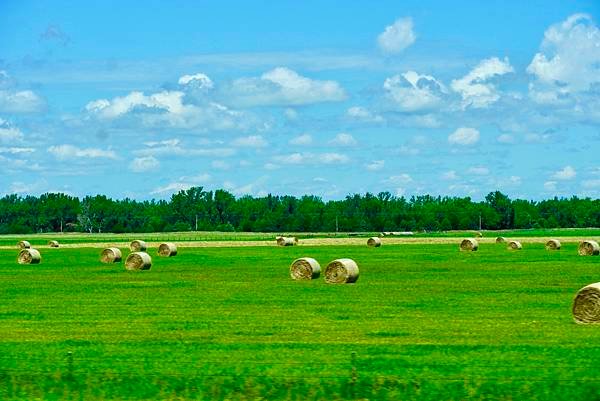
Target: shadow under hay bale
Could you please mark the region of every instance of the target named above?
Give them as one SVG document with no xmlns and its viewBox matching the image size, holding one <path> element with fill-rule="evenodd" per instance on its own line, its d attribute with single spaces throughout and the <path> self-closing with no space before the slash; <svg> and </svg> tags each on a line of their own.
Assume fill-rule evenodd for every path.
<svg viewBox="0 0 600 401">
<path fill-rule="evenodd" d="M 600 255 L 600 246 L 596 241 L 590 240 L 581 241 L 578 247 L 578 254 L 582 256 L 596 256 Z"/>
<path fill-rule="evenodd" d="M 122 259 L 122 254 L 120 249 L 115 247 L 110 247 L 112 248 L 107 248 L 102 251 L 100 257 L 100 261 L 103 263 L 117 263 L 121 261 Z"/>
<path fill-rule="evenodd" d="M 19 264 L 37 264 L 41 263 L 41 255 L 39 251 L 33 248 L 27 248 L 29 249 L 24 249 L 20 251 L 19 255 L 17 260 Z"/>
<path fill-rule="evenodd" d="M 177 247 L 174 243 L 168 242 L 160 244 L 160 245 L 158 249 L 158 255 L 162 257 L 171 257 L 176 256 L 178 252 Z"/>
<path fill-rule="evenodd" d="M 152 261 L 150 255 L 144 252 L 134 252 L 129 254 L 126 260 L 125 264 L 125 268 L 130 271 L 147 270 L 151 269 Z"/>
<path fill-rule="evenodd" d="M 477 251 L 479 245 L 477 240 L 472 238 L 468 238 L 463 240 L 462 240 L 460 244 L 460 250 L 463 251 Z"/>
<path fill-rule="evenodd" d="M 370 247 L 381 247 L 382 243 L 381 239 L 377 237 L 372 237 L 368 239 L 367 244 Z"/>
<path fill-rule="evenodd" d="M 559 240 L 555 239 L 550 239 L 552 240 L 547 241 L 545 245 L 545 249 L 551 251 L 556 250 L 560 250 L 561 248 L 561 244 Z"/>
<path fill-rule="evenodd" d="M 575 297 L 572 310 L 574 319 L 576 323 L 585 324 L 600 324 L 600 282 L 586 286 L 579 290 Z"/>
<path fill-rule="evenodd" d="M 290 267 L 290 275 L 292 279 L 297 280 L 309 280 L 318 278 L 320 276 L 321 268 L 319 263 L 315 259 L 307 257 L 305 257 L 294 260 Z"/>
<path fill-rule="evenodd" d="M 141 240 L 135 240 L 130 243 L 130 250 L 133 252 L 143 252 L 147 250 L 147 245 L 145 241 Z"/>
<path fill-rule="evenodd" d="M 30 242 L 23 240 L 18 242 L 17 245 L 19 249 L 27 249 L 31 248 L 31 246 Z"/>
<path fill-rule="evenodd" d="M 59 246 L 59 242 L 55 240 L 52 240 L 48 242 L 48 246 L 52 248 L 58 248 Z"/>
<path fill-rule="evenodd" d="M 510 250 L 521 250 L 522 248 L 522 244 L 518 241 L 513 240 L 508 243 L 507 249 Z"/>
<path fill-rule="evenodd" d="M 340 259 L 337 259 L 331 262 L 326 266 L 325 273 L 325 282 L 332 284 L 336 284 L 353 283 L 357 281 L 359 277 L 359 268 L 354 260 L 347 258 Z"/>
</svg>

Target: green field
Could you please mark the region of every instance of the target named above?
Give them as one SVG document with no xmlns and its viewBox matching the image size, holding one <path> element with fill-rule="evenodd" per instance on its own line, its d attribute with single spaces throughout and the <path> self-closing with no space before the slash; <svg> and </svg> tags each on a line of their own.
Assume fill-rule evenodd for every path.
<svg viewBox="0 0 600 401">
<path fill-rule="evenodd" d="M 178 257 L 166 259 L 153 256 L 151 271 L 126 272 L 121 264 L 105 265 L 98 263 L 99 248 L 44 249 L 42 265 L 23 266 L 16 264 L 17 249 L 0 249 L 0 400 L 67 399 L 333 400 L 338 399 L 400 400 L 489 399 L 600 400 L 600 325 L 576 325 L 570 309 L 575 292 L 586 284 L 600 281 L 600 257 L 578 257 L 575 243 L 565 244 L 559 252 L 546 252 L 542 244 L 525 244 L 521 252 L 508 252 L 503 245 L 484 245 L 475 253 L 459 252 L 456 245 L 414 244 L 387 246 L 377 249 L 358 246 L 198 248 L 180 248 Z M 355 285 L 326 285 L 322 279 L 295 283 L 288 276 L 289 264 L 299 256 L 313 256 L 323 265 L 338 257 L 351 257 L 360 265 L 360 278 Z"/>
</svg>

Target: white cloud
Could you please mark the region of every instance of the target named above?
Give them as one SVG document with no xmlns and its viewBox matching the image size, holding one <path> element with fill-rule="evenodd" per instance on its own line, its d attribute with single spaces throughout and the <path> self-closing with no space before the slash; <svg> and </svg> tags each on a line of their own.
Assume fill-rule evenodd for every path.
<svg viewBox="0 0 600 401">
<path fill-rule="evenodd" d="M 308 145 L 312 144 L 313 140 L 312 136 L 309 134 L 303 134 L 290 140 L 289 143 L 293 145 Z"/>
<path fill-rule="evenodd" d="M 359 106 L 355 106 L 348 108 L 346 113 L 348 117 L 357 120 L 367 122 L 374 122 L 379 123 L 384 121 L 384 118 L 380 115 L 374 114 L 366 108 Z"/>
<path fill-rule="evenodd" d="M 375 160 L 377 161 L 372 161 L 372 162 L 365 165 L 365 166 L 368 171 L 378 171 L 383 169 L 385 165 L 385 161 L 383 160 Z"/>
<path fill-rule="evenodd" d="M 31 90 L 19 90 L 15 88 L 16 84 L 10 77 L 6 71 L 0 70 L 0 113 L 32 113 L 42 111 L 45 107 L 45 103 L 43 99 Z"/>
<path fill-rule="evenodd" d="M 286 67 L 279 67 L 265 73 L 260 78 L 241 78 L 233 81 L 229 88 L 225 89 L 224 98 L 236 105 L 248 107 L 270 105 L 300 105 L 324 102 L 333 102 L 345 100 L 347 96 L 344 90 L 337 82 L 329 80 L 316 80 L 301 76 L 296 72 Z"/>
<path fill-rule="evenodd" d="M 567 166 L 563 168 L 563 169 L 556 172 L 552 175 L 552 178 L 558 180 L 570 180 L 576 177 L 576 170 L 571 166 Z"/>
<path fill-rule="evenodd" d="M 501 60 L 496 57 L 493 57 L 488 59 L 484 59 L 465 76 L 459 79 L 452 81 L 451 86 L 453 90 L 461 95 L 463 108 L 471 107 L 478 108 L 484 108 L 497 101 L 500 97 L 496 89 L 495 85 L 489 82 L 492 78 L 514 72 L 513 68 L 510 64 L 508 58 Z"/>
<path fill-rule="evenodd" d="M 485 167 L 481 166 L 476 166 L 468 169 L 468 171 L 470 174 L 482 176 L 483 175 L 488 175 L 489 173 L 489 169 Z"/>
<path fill-rule="evenodd" d="M 291 108 L 286 108 L 284 112 L 285 117 L 289 120 L 297 120 L 299 116 L 298 112 L 295 110 Z"/>
<path fill-rule="evenodd" d="M 420 152 L 420 150 L 418 148 L 412 147 L 405 145 L 401 145 L 398 149 L 398 153 L 405 155 L 414 156 L 419 154 Z"/>
<path fill-rule="evenodd" d="M 134 158 L 129 165 L 130 170 L 137 173 L 145 172 L 154 170 L 158 168 L 160 164 L 159 160 L 152 156 L 142 157 Z"/>
<path fill-rule="evenodd" d="M 186 156 L 191 157 L 195 156 L 218 157 L 230 157 L 236 153 L 235 149 L 226 147 L 208 148 L 206 147 L 198 148 L 182 145 L 179 139 L 169 139 L 171 140 L 148 142 L 144 143 L 149 147 L 134 150 L 133 153 L 137 156 L 165 156 L 169 157 L 178 156 Z"/>
<path fill-rule="evenodd" d="M 393 24 L 386 27 L 384 31 L 378 36 L 377 41 L 379 47 L 383 52 L 391 54 L 399 53 L 414 43 L 416 39 L 416 36 L 413 30 L 413 23 L 412 18 L 408 17 L 397 19 Z"/>
<path fill-rule="evenodd" d="M 257 122 L 244 112 L 232 110 L 221 104 L 214 102 L 206 102 L 200 106 L 193 104 L 184 103 L 185 92 L 179 91 L 164 91 L 148 95 L 138 91 L 134 91 L 122 97 L 116 97 L 111 100 L 105 99 L 100 99 L 89 102 L 85 108 L 90 115 L 105 121 L 129 118 L 134 120 L 134 126 L 162 127 L 190 129 L 195 128 L 203 131 L 243 129 Z"/>
<path fill-rule="evenodd" d="M 262 136 L 258 135 L 253 135 L 251 136 L 238 138 L 232 141 L 232 146 L 242 147 L 259 148 L 264 147 L 268 145 L 268 143 Z"/>
<path fill-rule="evenodd" d="M 160 194 L 175 193 L 180 191 L 189 189 L 194 186 L 193 184 L 176 182 L 177 183 L 172 183 L 168 184 L 165 186 L 155 188 L 154 190 L 149 193 L 151 194 Z"/>
<path fill-rule="evenodd" d="M 0 143 L 4 143 L 11 144 L 17 142 L 22 142 L 24 138 L 23 133 L 16 127 L 9 126 L 6 122 L 5 124 L 0 124 Z"/>
<path fill-rule="evenodd" d="M 60 160 L 66 160 L 76 158 L 101 158 L 116 159 L 117 157 L 116 153 L 112 150 L 106 150 L 95 148 L 80 148 L 72 145 L 66 144 L 48 147 L 48 152 Z"/>
<path fill-rule="evenodd" d="M 199 89 L 211 89 L 214 85 L 211 79 L 206 75 L 202 73 L 198 73 L 193 75 L 184 75 L 179 78 L 178 83 L 180 85 L 192 85 Z"/>
<path fill-rule="evenodd" d="M 457 129 L 454 133 L 450 134 L 448 138 L 448 142 L 452 144 L 461 145 L 473 145 L 477 143 L 480 138 L 480 134 L 477 129 L 465 127 L 462 127 Z"/>
<path fill-rule="evenodd" d="M 35 152 L 35 148 L 25 147 L 0 147 L 0 153 L 15 154 L 31 153 Z"/>
<path fill-rule="evenodd" d="M 350 158 L 346 155 L 333 152 L 319 154 L 311 153 L 294 153 L 286 155 L 273 156 L 274 161 L 281 164 L 292 164 L 296 165 L 307 164 L 344 164 L 350 161 Z"/>
<path fill-rule="evenodd" d="M 409 183 L 413 181 L 412 177 L 409 174 L 405 173 L 401 173 L 401 174 L 388 177 L 387 179 L 383 180 L 384 183 L 388 183 L 397 185 L 400 184 L 405 184 Z"/>
<path fill-rule="evenodd" d="M 459 179 L 459 176 L 457 175 L 455 170 L 451 170 L 442 174 L 442 179 L 447 180 L 455 180 Z"/>
<path fill-rule="evenodd" d="M 409 71 L 400 75 L 395 75 L 385 80 L 383 86 L 387 98 L 391 100 L 396 107 L 403 111 L 414 111 L 431 109 L 440 105 L 443 94 L 447 91 L 444 85 L 433 77 L 428 75 L 421 75 L 413 71 Z"/>
<path fill-rule="evenodd" d="M 336 146 L 356 146 L 357 142 L 354 137 L 350 134 L 344 133 L 340 133 L 335 136 L 335 138 L 330 141 L 329 140 L 329 144 Z"/>
<path fill-rule="evenodd" d="M 211 162 L 211 166 L 213 169 L 222 170 L 227 170 L 231 168 L 230 164 L 225 161 L 221 160 L 216 160 Z"/>
<path fill-rule="evenodd" d="M 513 136 L 509 134 L 502 134 L 497 137 L 497 141 L 500 143 L 507 144 L 511 144 L 515 143 L 515 140 Z"/>
<path fill-rule="evenodd" d="M 582 181 L 582 186 L 587 189 L 593 189 L 600 188 L 600 179 L 588 179 L 590 180 L 586 180 Z"/>
<path fill-rule="evenodd" d="M 600 29 L 594 24 L 591 16 L 586 14 L 574 14 L 561 23 L 554 24 L 545 31 L 540 51 L 535 55 L 526 71 L 534 76 L 543 87 L 532 86 L 531 89 L 534 95 L 534 99 L 542 103 L 559 101 L 560 96 L 572 91 L 582 91 L 590 89 L 593 85 L 600 82 Z"/>
<path fill-rule="evenodd" d="M 557 182 L 555 181 L 546 181 L 543 185 L 545 190 L 550 191 L 555 191 L 558 189 L 556 188 Z"/>
<path fill-rule="evenodd" d="M 180 144 L 180 140 L 175 138 L 166 140 L 158 141 L 152 141 L 144 142 L 144 145 L 151 147 L 162 146 L 172 147 L 176 146 Z"/>
</svg>

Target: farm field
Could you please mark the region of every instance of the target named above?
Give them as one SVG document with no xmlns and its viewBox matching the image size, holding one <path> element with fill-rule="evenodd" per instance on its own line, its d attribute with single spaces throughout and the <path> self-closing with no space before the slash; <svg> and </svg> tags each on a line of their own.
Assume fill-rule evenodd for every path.
<svg viewBox="0 0 600 401">
<path fill-rule="evenodd" d="M 573 296 L 582 286 L 600 281 L 600 257 L 578 257 L 576 241 L 566 241 L 560 251 L 548 252 L 539 238 L 524 239 L 522 251 L 508 252 L 504 245 L 484 241 L 477 252 L 458 252 L 458 241 L 389 244 L 376 249 L 350 244 L 303 245 L 298 247 L 251 246 L 239 247 L 183 247 L 175 258 L 159 258 L 152 247 L 153 265 L 150 271 L 126 272 L 122 263 L 107 266 L 98 262 L 100 248 L 88 245 L 107 241 L 92 236 L 78 246 L 42 250 L 41 265 L 17 265 L 16 235 L 0 239 L 13 247 L 0 249 L 0 400 L 53 399 L 95 399 L 304 400 L 367 399 L 371 400 L 510 399 L 560 400 L 600 399 L 600 325 L 575 325 L 571 311 Z M 322 278 L 308 282 L 293 282 L 289 277 L 289 264 L 302 255 L 317 258 L 323 269 L 328 261 L 345 256 L 354 259 L 360 267 L 360 279 L 354 285 L 327 285 Z M 137 238 L 133 233 L 122 238 Z"/>
</svg>

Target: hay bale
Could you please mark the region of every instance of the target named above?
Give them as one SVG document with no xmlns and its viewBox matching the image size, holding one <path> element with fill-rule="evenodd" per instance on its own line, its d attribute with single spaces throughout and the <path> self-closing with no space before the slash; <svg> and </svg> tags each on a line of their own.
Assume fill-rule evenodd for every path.
<svg viewBox="0 0 600 401">
<path fill-rule="evenodd" d="M 379 234 L 379 238 L 380 236 L 381 238 L 386 236 L 386 233 L 384 232 L 380 232 Z"/>
<path fill-rule="evenodd" d="M 504 237 L 499 236 L 499 237 L 496 238 L 495 242 L 498 243 L 506 243 L 507 241 L 508 240 Z"/>
<path fill-rule="evenodd" d="M 55 240 L 52 240 L 48 242 L 48 246 L 54 248 L 58 248 L 59 246 L 59 242 Z"/>
<path fill-rule="evenodd" d="M 600 246 L 596 241 L 590 240 L 587 240 L 580 242 L 578 249 L 578 254 L 582 256 L 595 256 L 600 255 Z"/>
<path fill-rule="evenodd" d="M 546 242 L 545 247 L 546 250 L 560 250 L 561 248 L 561 244 L 559 240 L 555 239 L 550 239 L 550 240 Z"/>
<path fill-rule="evenodd" d="M 117 263 L 121 261 L 122 259 L 122 254 L 120 249 L 115 247 L 105 248 L 101 253 L 100 258 L 101 263 Z"/>
<path fill-rule="evenodd" d="M 334 284 L 353 283 L 357 281 L 359 277 L 359 268 L 354 260 L 346 258 L 338 259 L 331 262 L 326 266 L 325 273 L 325 280 L 327 283 Z"/>
<path fill-rule="evenodd" d="M 382 244 L 382 242 L 380 238 L 378 237 L 372 237 L 368 239 L 367 244 L 370 247 L 380 247 Z"/>
<path fill-rule="evenodd" d="M 305 257 L 294 260 L 290 267 L 290 275 L 292 279 L 297 280 L 309 280 L 318 278 L 320 276 L 321 268 L 319 263 L 315 259 L 307 257 Z"/>
<path fill-rule="evenodd" d="M 18 256 L 18 263 L 21 264 L 39 264 L 41 261 L 41 255 L 39 251 L 33 248 L 27 248 L 21 250 Z"/>
<path fill-rule="evenodd" d="M 469 238 L 462 240 L 460 244 L 460 250 L 463 251 L 477 251 L 478 249 L 478 242 L 476 239 L 472 238 Z"/>
<path fill-rule="evenodd" d="M 294 237 L 279 237 L 277 240 L 277 245 L 282 246 L 292 246 L 297 244 L 297 239 Z"/>
<path fill-rule="evenodd" d="M 475 235 L 477 238 L 481 238 L 483 237 L 483 233 L 479 232 L 476 232 Z"/>
<path fill-rule="evenodd" d="M 23 240 L 24 241 L 19 241 L 17 245 L 19 249 L 27 249 L 31 248 L 31 246 L 30 242 Z"/>
<path fill-rule="evenodd" d="M 412 236 L 415 234 L 411 231 L 400 231 L 398 232 L 392 232 L 391 234 L 395 236 Z"/>
<path fill-rule="evenodd" d="M 518 241 L 513 240 L 508 243 L 507 249 L 512 250 L 521 250 L 522 248 L 522 244 Z"/>
<path fill-rule="evenodd" d="M 160 245 L 158 249 L 158 255 L 164 257 L 169 257 L 176 256 L 178 251 L 177 252 L 177 247 L 174 243 L 168 242 L 160 244 Z"/>
<path fill-rule="evenodd" d="M 130 250 L 133 252 L 143 252 L 147 250 L 147 245 L 145 241 L 141 240 L 135 240 L 130 243 Z"/>
<path fill-rule="evenodd" d="M 131 271 L 136 270 L 148 270 L 151 268 L 152 262 L 150 255 L 145 252 L 134 252 L 129 254 L 126 260 L 125 265 L 126 269 Z"/>
<path fill-rule="evenodd" d="M 576 323 L 585 324 L 593 323 L 598 324 L 600 323 L 600 282 L 588 285 L 579 290 L 575 297 L 572 310 L 574 319 Z"/>
</svg>

